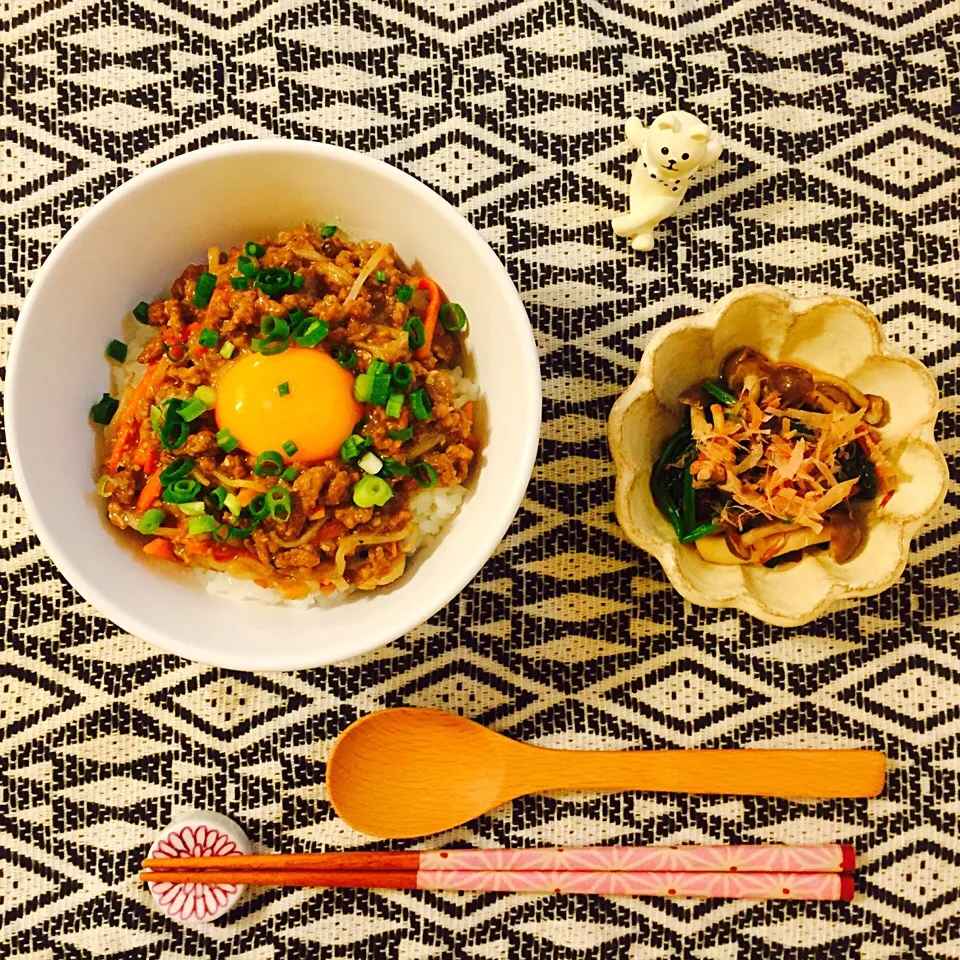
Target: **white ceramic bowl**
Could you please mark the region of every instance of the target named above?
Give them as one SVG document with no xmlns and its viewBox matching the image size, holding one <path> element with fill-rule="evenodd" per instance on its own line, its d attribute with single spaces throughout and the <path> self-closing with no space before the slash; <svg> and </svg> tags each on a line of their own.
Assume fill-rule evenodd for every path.
<svg viewBox="0 0 960 960">
<path fill-rule="evenodd" d="M 210 147 L 164 163 L 134 178 L 88 212 L 66 235 L 37 275 L 15 330 L 6 381 L 7 436 L 19 490 L 45 549 L 78 592 L 124 629 L 184 657 L 230 668 L 266 671 L 303 668 L 341 660 L 390 642 L 429 618 L 462 589 L 494 551 L 515 514 L 528 483 L 537 450 L 541 403 L 540 372 L 532 331 L 522 303 L 502 264 L 468 222 L 433 191 L 387 164 L 341 148 L 303 142 L 263 140 Z M 304 222 L 337 222 L 352 238 L 390 240 L 408 263 L 418 262 L 468 314 L 469 373 L 477 379 L 483 398 L 478 416 L 484 447 L 464 506 L 431 548 L 420 550 L 399 584 L 328 608 L 299 609 L 216 598 L 170 564 L 148 559 L 108 524 L 93 488 L 97 438 L 87 419 L 90 406 L 110 386 L 104 344 L 121 335 L 122 321 L 134 303 L 160 295 L 189 262 L 203 262 L 208 245 L 226 247 Z"/>
<path fill-rule="evenodd" d="M 861 303 L 837 295 L 800 300 L 767 285 L 753 285 L 732 292 L 704 314 L 677 320 L 659 330 L 646 346 L 636 380 L 613 406 L 609 435 L 617 473 L 616 512 L 628 537 L 659 560 L 674 587 L 687 599 L 707 607 L 737 607 L 764 621 L 785 626 L 802 624 L 817 618 L 844 599 L 877 594 L 899 580 L 908 559 L 911 539 L 943 501 L 949 479 L 945 459 L 933 440 L 939 405 L 935 379 L 921 364 L 887 344 L 877 319 Z M 900 474 L 897 489 L 884 507 L 874 503 L 866 518 L 867 532 L 864 547 L 848 563 L 838 565 L 824 552 L 781 567 L 715 565 L 704 561 L 693 545 L 681 545 L 654 503 L 649 487 L 650 472 L 667 436 L 673 433 L 681 419 L 680 393 L 697 381 L 716 376 L 725 358 L 739 346 L 751 346 L 775 360 L 792 360 L 844 378 L 862 391 L 883 396 L 889 403 L 890 419 L 880 430 L 887 457 Z"/>
</svg>

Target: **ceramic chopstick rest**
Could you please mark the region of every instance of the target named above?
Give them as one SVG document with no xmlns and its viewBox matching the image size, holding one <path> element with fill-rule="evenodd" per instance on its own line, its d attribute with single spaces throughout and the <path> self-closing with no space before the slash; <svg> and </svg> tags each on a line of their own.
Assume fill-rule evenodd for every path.
<svg viewBox="0 0 960 960">
<path fill-rule="evenodd" d="M 632 249 L 649 252 L 654 246 L 654 229 L 663 219 L 676 214 L 693 174 L 714 164 L 723 150 L 722 143 L 707 125 L 691 114 L 683 111 L 669 111 L 656 118 L 647 129 L 637 117 L 628 118 L 625 127 L 625 134 L 628 141 L 640 151 L 633 168 L 629 192 L 629 212 L 613 219 L 612 226 L 616 235 L 632 239 Z"/>
<path fill-rule="evenodd" d="M 182 817 L 163 830 L 150 848 L 148 858 L 175 858 L 184 857 L 249 855 L 251 851 L 248 839 L 239 826 L 230 819 L 215 813 L 195 811 Z M 150 883 L 149 888 L 154 901 L 168 918 L 187 924 L 210 922 L 225 914 L 239 899 L 246 887 L 236 884 Z"/>
</svg>

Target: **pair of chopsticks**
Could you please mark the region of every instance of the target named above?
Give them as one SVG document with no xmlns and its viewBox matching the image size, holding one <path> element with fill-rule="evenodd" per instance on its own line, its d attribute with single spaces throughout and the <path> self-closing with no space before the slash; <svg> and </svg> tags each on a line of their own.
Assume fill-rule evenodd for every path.
<svg viewBox="0 0 960 960">
<path fill-rule="evenodd" d="M 732 846 L 606 847 L 503 850 L 364 851 L 278 855 L 156 858 L 143 860 L 141 880 L 153 884 L 252 885 L 545 893 L 591 893 L 605 895 L 755 899 L 851 900 L 853 895 L 854 851 L 846 845 L 736 845 Z"/>
</svg>

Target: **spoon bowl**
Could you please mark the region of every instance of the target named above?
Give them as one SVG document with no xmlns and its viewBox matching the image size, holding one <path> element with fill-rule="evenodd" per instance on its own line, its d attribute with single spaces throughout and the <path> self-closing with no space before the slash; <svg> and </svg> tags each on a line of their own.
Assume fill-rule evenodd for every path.
<svg viewBox="0 0 960 960">
<path fill-rule="evenodd" d="M 335 812 L 357 831 L 382 838 L 410 838 L 453 828 L 525 793 L 567 789 L 604 790 L 652 790 L 693 793 L 758 795 L 782 797 L 872 797 L 882 792 L 885 772 L 884 754 L 865 750 L 751 750 L 577 751 L 546 749 L 518 743 L 462 717 L 423 708 L 397 708 L 373 713 L 351 725 L 336 741 L 327 766 L 327 792 Z"/>
<path fill-rule="evenodd" d="M 336 741 L 328 763 L 327 784 L 328 795 L 336 813 L 354 828 L 366 834 L 390 838 L 416 836 L 439 832 L 467 821 L 502 803 L 508 764 L 506 753 L 512 742 L 477 724 L 455 715 L 417 708 L 399 708 L 370 714 L 351 725 Z"/>
</svg>

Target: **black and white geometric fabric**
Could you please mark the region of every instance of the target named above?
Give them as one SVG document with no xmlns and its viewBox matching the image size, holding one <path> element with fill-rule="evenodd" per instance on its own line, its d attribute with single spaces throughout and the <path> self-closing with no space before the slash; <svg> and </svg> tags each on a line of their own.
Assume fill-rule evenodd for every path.
<svg viewBox="0 0 960 960">
<path fill-rule="evenodd" d="M 926 960 L 960 958 L 960 570 L 958 367 L 960 363 L 960 5 L 946 0 L 337 0 L 8 0 L 0 5 L 4 118 L 0 135 L 0 329 L 4 351 L 36 269 L 73 222 L 117 185 L 165 158 L 225 139 L 283 136 L 335 142 L 375 155 L 417 176 L 460 207 L 510 268 L 536 328 L 546 394 L 540 457 L 519 517 L 482 573 L 439 615 L 396 643 L 353 662 L 295 674 L 256 676 L 192 665 L 117 631 L 64 583 L 30 531 L 3 451 L 0 522 L 3 622 L 0 692 L 0 960 L 289 958 L 695 960 Z M 675 317 L 700 311 L 739 283 L 769 281 L 802 295 L 834 288 L 869 303 L 891 336 L 936 373 L 944 401 L 938 435 L 954 475 L 945 505 L 917 542 L 900 585 L 799 629 L 773 629 L 738 613 L 692 607 L 671 590 L 658 566 L 620 536 L 604 425 L 613 400 L 630 381 L 650 332 Z M 325 762 L 333 737 L 361 714 L 402 703 L 456 710 L 528 743 L 585 748 L 875 746 L 891 758 L 887 791 L 880 800 L 813 802 L 634 794 L 534 796 L 426 843 L 488 845 L 847 841 L 862 854 L 858 895 L 853 904 L 709 902 L 419 892 L 258 890 L 216 925 L 188 931 L 162 920 L 136 879 L 137 865 L 156 831 L 186 807 L 231 814 L 261 850 L 296 851 L 368 844 L 335 818 L 324 795 Z M 610 233 L 609 216 L 624 208 L 630 161 L 621 126 L 631 112 L 646 120 L 676 105 L 713 124 L 727 144 L 722 160 L 695 185 L 649 255 L 632 253 Z"/>
</svg>

